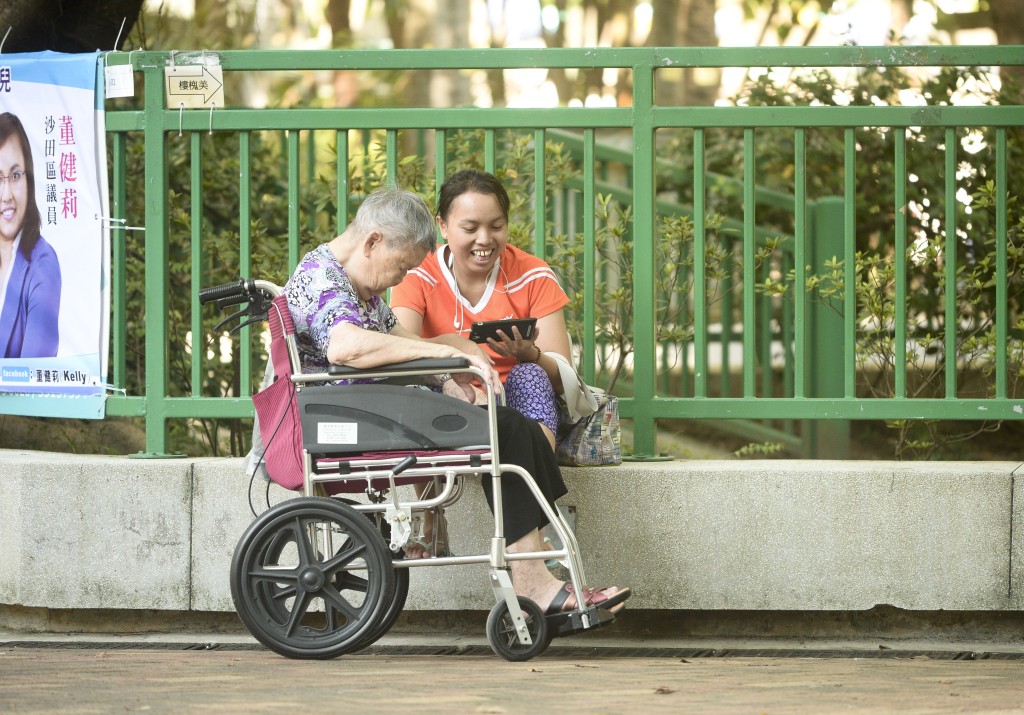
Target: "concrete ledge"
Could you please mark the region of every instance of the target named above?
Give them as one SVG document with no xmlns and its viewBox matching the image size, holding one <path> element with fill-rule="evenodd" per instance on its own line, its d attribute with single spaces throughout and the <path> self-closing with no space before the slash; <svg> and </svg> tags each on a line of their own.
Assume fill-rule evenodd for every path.
<svg viewBox="0 0 1024 715">
<path fill-rule="evenodd" d="M 562 502 L 576 507 L 576 525 L 590 583 L 630 584 L 636 590 L 631 608 L 659 609 L 775 611 L 857 611 L 883 604 L 913 611 L 1024 611 L 1024 492 L 1018 463 L 915 463 L 764 460 L 634 463 L 612 468 L 566 469 L 570 493 Z M 248 504 L 249 483 L 237 459 L 133 459 L 0 450 L 0 606 L 59 609 L 135 609 L 207 612 L 232 611 L 227 572 L 234 546 L 252 518 Z M 414 568 L 408 611 L 483 610 L 493 604 L 484 567 Z M 449 511 L 456 554 L 485 553 L 492 521 L 479 488 L 471 483 L 464 498 Z M 275 488 L 274 501 L 293 495 Z"/>
</svg>

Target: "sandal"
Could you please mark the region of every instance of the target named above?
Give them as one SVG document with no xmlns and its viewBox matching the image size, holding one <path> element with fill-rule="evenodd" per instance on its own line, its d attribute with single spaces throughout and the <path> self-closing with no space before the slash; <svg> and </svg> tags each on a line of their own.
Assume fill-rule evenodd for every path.
<svg viewBox="0 0 1024 715">
<path fill-rule="evenodd" d="M 414 529 L 419 535 L 410 539 L 406 547 L 413 546 L 419 547 L 418 551 L 419 556 L 406 551 L 406 557 L 411 559 L 426 558 L 438 558 L 449 557 L 453 555 L 449 549 L 448 542 L 447 523 L 442 512 L 434 516 L 434 535 L 427 535 L 423 533 L 423 525 L 422 514 L 414 517 Z"/>
<path fill-rule="evenodd" d="M 449 549 L 446 539 L 421 536 L 416 538 L 410 539 L 406 547 L 415 545 L 422 549 L 421 555 L 417 556 L 406 552 L 406 558 L 412 559 L 423 558 L 442 558 L 451 556 L 452 554 Z"/>
<path fill-rule="evenodd" d="M 618 590 L 610 596 L 606 596 L 603 592 L 609 587 L 603 589 L 584 587 L 583 600 L 586 607 L 597 607 L 616 613 L 625 606 L 619 606 L 632 595 L 631 589 L 627 588 Z M 553 615 L 570 612 L 579 608 L 579 601 L 572 607 L 566 606 L 570 595 L 575 595 L 573 586 L 569 583 L 563 583 L 562 587 L 556 594 L 545 611 L 545 615 Z"/>
</svg>

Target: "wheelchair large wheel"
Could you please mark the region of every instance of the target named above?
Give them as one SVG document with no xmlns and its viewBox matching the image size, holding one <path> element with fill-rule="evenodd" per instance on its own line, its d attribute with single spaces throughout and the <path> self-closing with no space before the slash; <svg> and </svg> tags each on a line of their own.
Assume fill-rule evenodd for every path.
<svg viewBox="0 0 1024 715">
<path fill-rule="evenodd" d="M 520 644 L 507 604 L 503 601 L 497 603 L 492 609 L 488 617 L 486 631 L 489 644 L 494 652 L 507 661 L 520 662 L 529 660 L 545 651 L 549 645 L 552 638 L 544 615 L 535 602 L 520 595 L 518 599 L 532 642 L 531 644 Z"/>
<path fill-rule="evenodd" d="M 395 568 L 394 573 L 394 590 L 386 599 L 386 608 L 376 627 L 353 648 L 353 652 L 368 647 L 388 633 L 400 615 L 406 603 L 410 584 L 410 570 L 406 568 Z"/>
<path fill-rule="evenodd" d="M 395 573 L 386 544 L 370 522 L 352 508 L 329 499 L 315 497 L 290 500 L 268 510 L 251 524 L 235 549 L 229 580 L 236 612 L 256 639 L 271 650 L 289 658 L 331 659 L 354 649 L 378 627 L 395 590 Z"/>
</svg>

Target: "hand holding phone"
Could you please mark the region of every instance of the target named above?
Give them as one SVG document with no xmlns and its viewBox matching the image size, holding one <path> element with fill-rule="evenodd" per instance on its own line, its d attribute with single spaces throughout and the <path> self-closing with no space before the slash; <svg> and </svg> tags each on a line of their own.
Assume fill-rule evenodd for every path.
<svg viewBox="0 0 1024 715">
<path fill-rule="evenodd" d="M 499 342 L 501 338 L 498 334 L 499 330 L 510 338 L 514 338 L 513 327 L 517 328 L 523 340 L 531 340 L 538 319 L 534 318 L 517 318 L 501 320 L 477 322 L 473 323 L 469 337 L 471 341 L 478 343 L 486 343 L 489 338 Z"/>
</svg>

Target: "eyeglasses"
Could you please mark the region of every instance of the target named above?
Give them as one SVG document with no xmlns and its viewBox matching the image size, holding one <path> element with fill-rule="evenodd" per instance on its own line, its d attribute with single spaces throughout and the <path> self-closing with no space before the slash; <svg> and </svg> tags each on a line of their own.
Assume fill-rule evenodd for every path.
<svg viewBox="0 0 1024 715">
<path fill-rule="evenodd" d="M 0 186 L 2 186 L 9 181 L 11 186 L 17 185 L 25 176 L 25 172 L 19 171 L 15 171 L 7 176 L 0 175 Z"/>
</svg>

